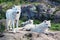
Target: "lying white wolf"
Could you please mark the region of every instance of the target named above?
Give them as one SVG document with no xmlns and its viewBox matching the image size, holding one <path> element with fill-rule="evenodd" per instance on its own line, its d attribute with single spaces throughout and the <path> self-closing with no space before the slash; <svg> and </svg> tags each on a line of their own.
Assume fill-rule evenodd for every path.
<svg viewBox="0 0 60 40">
<path fill-rule="evenodd" d="M 29 30 L 35 32 L 43 32 L 48 31 L 48 30 L 51 26 L 50 20 L 48 21 L 46 20 L 42 22 L 42 23 L 34 25 L 33 23 L 32 25 L 33 20 L 32 22 L 31 20 L 31 24 L 28 24 L 23 27 L 24 30 Z"/>
</svg>

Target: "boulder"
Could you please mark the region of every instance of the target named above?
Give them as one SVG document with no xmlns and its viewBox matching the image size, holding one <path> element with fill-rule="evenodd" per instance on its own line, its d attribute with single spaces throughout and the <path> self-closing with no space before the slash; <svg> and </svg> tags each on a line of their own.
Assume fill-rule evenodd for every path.
<svg viewBox="0 0 60 40">
<path fill-rule="evenodd" d="M 46 4 L 42 3 L 38 5 L 37 6 L 37 11 L 40 13 L 46 13 L 48 6 L 47 8 Z"/>
<path fill-rule="evenodd" d="M 60 23 L 60 11 L 57 11 L 55 14 L 54 20 L 56 23 Z"/>
<path fill-rule="evenodd" d="M 29 19 L 33 18 L 33 17 L 35 14 L 36 7 L 34 5 L 30 4 L 28 5 L 26 7 L 26 5 L 22 7 L 22 16 L 25 16 Z"/>
</svg>

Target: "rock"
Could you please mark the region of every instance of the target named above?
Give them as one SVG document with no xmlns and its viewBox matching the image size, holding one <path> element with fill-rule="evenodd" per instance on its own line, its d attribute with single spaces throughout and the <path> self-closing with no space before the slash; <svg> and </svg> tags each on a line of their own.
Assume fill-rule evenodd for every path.
<svg viewBox="0 0 60 40">
<path fill-rule="evenodd" d="M 41 2 L 43 0 L 28 0 L 26 1 L 33 2 Z"/>
<path fill-rule="evenodd" d="M 49 8 L 47 9 L 47 13 L 52 14 L 54 14 L 52 13 L 56 10 L 55 6 L 54 8 Z"/>
<path fill-rule="evenodd" d="M 4 37 L 4 35 L 2 34 L 0 34 L 0 37 Z"/>
<path fill-rule="evenodd" d="M 31 29 L 26 29 L 26 31 L 31 31 Z"/>
<path fill-rule="evenodd" d="M 59 23 L 60 21 L 60 11 L 57 11 L 55 14 L 54 18 L 54 22 L 57 23 Z"/>
<path fill-rule="evenodd" d="M 41 13 L 46 13 L 48 6 L 47 8 L 46 4 L 42 3 L 38 5 L 37 8 L 38 12 Z"/>
<path fill-rule="evenodd" d="M 58 32 L 49 32 L 48 35 L 47 35 L 43 33 L 30 32 L 26 31 L 21 31 L 18 33 L 14 33 L 16 34 L 7 32 L 4 33 L 5 36 L 1 37 L 0 40 L 60 40 L 60 31 Z M 54 36 L 53 37 L 53 35 L 54 35 Z"/>
<path fill-rule="evenodd" d="M 28 33 L 24 35 L 27 37 L 32 37 L 32 33 Z"/>
<path fill-rule="evenodd" d="M 34 15 L 35 17 L 35 12 L 36 8 L 35 5 L 31 4 L 27 5 L 26 7 L 26 5 L 22 7 L 22 15 L 20 16 L 24 16 L 28 18 L 26 19 L 31 19 Z"/>
</svg>

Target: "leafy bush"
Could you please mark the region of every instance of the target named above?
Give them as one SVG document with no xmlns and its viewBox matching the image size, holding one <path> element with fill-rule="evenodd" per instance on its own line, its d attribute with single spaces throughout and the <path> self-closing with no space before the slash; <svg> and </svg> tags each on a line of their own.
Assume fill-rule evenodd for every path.
<svg viewBox="0 0 60 40">
<path fill-rule="evenodd" d="M 60 31 L 60 23 L 55 24 L 57 23 L 52 23 L 52 25 L 50 29 L 52 29 L 50 30 Z"/>
<path fill-rule="evenodd" d="M 1 4 L 2 6 L 2 7 L 0 11 L 0 19 L 3 19 L 1 18 L 5 19 L 5 15 L 8 8 L 9 10 L 13 5 L 13 3 L 12 2 L 9 2 Z"/>
<path fill-rule="evenodd" d="M 0 32 L 3 32 L 5 30 L 5 26 L 2 24 L 0 24 Z"/>
<path fill-rule="evenodd" d="M 42 21 L 36 19 L 34 19 L 34 24 L 38 24 Z"/>
</svg>

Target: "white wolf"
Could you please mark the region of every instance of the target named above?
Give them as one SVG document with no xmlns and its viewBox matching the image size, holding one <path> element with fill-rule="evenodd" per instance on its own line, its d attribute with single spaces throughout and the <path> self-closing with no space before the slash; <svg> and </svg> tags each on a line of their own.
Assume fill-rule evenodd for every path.
<svg viewBox="0 0 60 40">
<path fill-rule="evenodd" d="M 11 27 L 13 30 L 14 32 L 15 22 L 16 20 L 16 26 L 18 29 L 18 23 L 21 12 L 21 5 L 18 6 L 14 5 L 16 6 L 12 7 L 12 9 L 8 9 L 6 12 L 6 17 L 7 29 L 8 31 Z"/>
<path fill-rule="evenodd" d="M 39 24 L 34 25 L 36 24 L 32 24 L 34 22 L 32 21 L 31 20 L 32 23 L 30 24 L 25 25 L 23 28 L 23 30 L 30 30 L 34 32 L 40 32 L 40 33 L 48 31 L 48 30 L 51 26 L 51 24 L 50 20 L 48 21 L 46 20 L 41 23 Z"/>
</svg>

